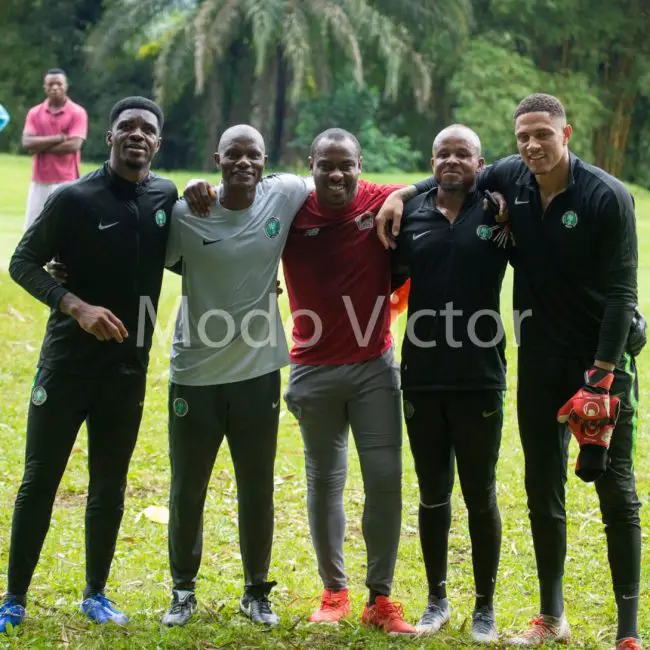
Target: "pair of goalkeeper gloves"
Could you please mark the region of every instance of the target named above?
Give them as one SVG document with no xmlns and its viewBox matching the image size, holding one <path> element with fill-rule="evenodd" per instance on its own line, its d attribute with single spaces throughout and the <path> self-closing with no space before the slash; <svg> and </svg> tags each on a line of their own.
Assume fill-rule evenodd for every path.
<svg viewBox="0 0 650 650">
<path fill-rule="evenodd" d="M 620 410 L 620 398 L 616 395 L 609 395 L 614 379 L 614 372 L 594 366 L 585 373 L 585 384 L 560 409 L 557 414 L 557 421 L 566 424 L 570 433 L 576 438 L 580 449 L 575 468 L 575 474 L 585 482 L 593 482 L 606 471 L 608 462 L 608 450 Z M 633 356 L 637 356 L 646 344 L 646 322 L 636 307 L 634 317 L 628 338 L 627 350 Z"/>
</svg>

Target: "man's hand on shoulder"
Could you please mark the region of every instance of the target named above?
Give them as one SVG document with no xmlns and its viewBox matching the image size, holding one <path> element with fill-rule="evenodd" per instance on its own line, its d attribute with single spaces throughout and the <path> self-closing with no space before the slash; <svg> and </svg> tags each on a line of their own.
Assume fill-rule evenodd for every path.
<svg viewBox="0 0 650 650">
<path fill-rule="evenodd" d="M 183 192 L 183 197 L 187 202 L 191 210 L 196 216 L 209 217 L 212 203 L 216 197 L 216 189 L 207 181 L 203 179 L 190 179 Z"/>
</svg>

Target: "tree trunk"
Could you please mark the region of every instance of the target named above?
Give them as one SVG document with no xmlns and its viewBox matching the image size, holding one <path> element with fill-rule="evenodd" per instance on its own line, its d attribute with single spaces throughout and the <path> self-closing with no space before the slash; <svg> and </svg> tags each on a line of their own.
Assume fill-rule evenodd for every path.
<svg viewBox="0 0 650 650">
<path fill-rule="evenodd" d="M 273 109 L 275 102 L 275 95 L 277 88 L 277 60 L 274 58 L 267 66 L 261 76 L 254 81 L 253 95 L 251 111 L 251 124 L 261 132 L 270 145 L 270 137 L 273 120 Z"/>
<path fill-rule="evenodd" d="M 285 122 L 286 116 L 287 100 L 288 71 L 286 62 L 284 59 L 282 45 L 276 46 L 276 64 L 277 68 L 276 83 L 276 89 L 274 107 L 273 132 L 269 157 L 269 161 L 272 166 L 277 165 L 281 158 L 283 151 Z"/>
<path fill-rule="evenodd" d="M 202 156 L 202 162 L 201 169 L 210 171 L 214 170 L 214 155 L 221 126 L 222 102 L 221 104 L 222 94 L 217 71 L 213 70 L 210 74 L 207 80 L 207 91 L 204 96 L 203 102 L 205 126 L 205 137 Z"/>
</svg>

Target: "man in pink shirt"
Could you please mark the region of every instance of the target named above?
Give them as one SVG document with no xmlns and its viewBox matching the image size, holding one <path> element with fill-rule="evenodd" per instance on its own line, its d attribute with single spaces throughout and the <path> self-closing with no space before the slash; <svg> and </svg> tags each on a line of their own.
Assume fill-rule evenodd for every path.
<svg viewBox="0 0 650 650">
<path fill-rule="evenodd" d="M 29 227 L 40 213 L 48 197 L 59 185 L 79 178 L 80 150 L 87 135 L 87 114 L 84 108 L 70 100 L 67 95 L 68 81 L 65 72 L 57 68 L 47 70 L 44 79 L 45 101 L 31 108 L 26 118 L 22 139 L 22 144 L 26 151 L 33 154 L 32 180 L 29 191 L 26 211 L 25 228 Z"/>
</svg>

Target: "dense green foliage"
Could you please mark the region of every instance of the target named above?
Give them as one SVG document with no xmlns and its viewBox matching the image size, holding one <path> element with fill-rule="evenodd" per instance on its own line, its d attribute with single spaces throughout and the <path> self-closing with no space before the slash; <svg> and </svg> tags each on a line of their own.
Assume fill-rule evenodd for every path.
<svg viewBox="0 0 650 650">
<path fill-rule="evenodd" d="M 450 3 L 433 0 L 116 0 L 5 0 L 0 7 L 4 35 L 0 44 L 0 100 L 12 114 L 12 123 L 0 138 L 0 150 L 19 152 L 21 127 L 28 107 L 40 100 L 42 71 L 56 65 L 68 70 L 71 81 L 71 96 L 85 105 L 91 117 L 91 131 L 84 153 L 87 160 L 104 156 L 105 116 L 113 100 L 132 92 L 161 98 L 169 117 L 160 162 L 167 168 L 209 166 L 216 139 L 227 125 L 250 121 L 264 132 L 273 164 L 292 165 L 304 162 L 315 130 L 333 124 L 354 130 L 363 142 L 367 169 L 426 168 L 432 139 L 438 129 L 456 120 L 470 124 L 482 135 L 488 160 L 513 151 L 511 114 L 518 100 L 533 91 L 556 93 L 566 104 L 575 132 L 573 148 L 587 159 L 624 178 L 650 186 L 650 119 L 650 42 L 646 37 L 650 23 L 646 0 L 593 0 L 498 0 L 466 0 Z"/>
</svg>

